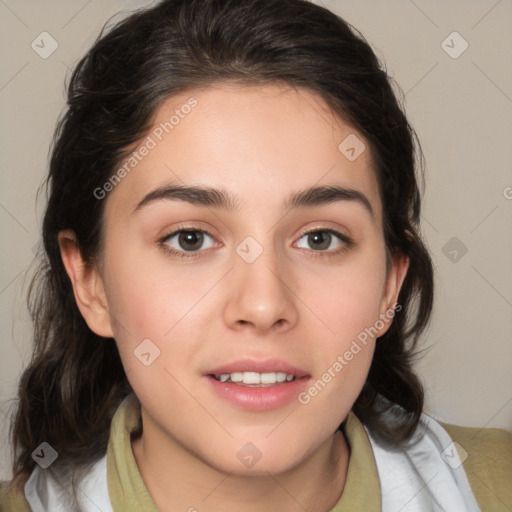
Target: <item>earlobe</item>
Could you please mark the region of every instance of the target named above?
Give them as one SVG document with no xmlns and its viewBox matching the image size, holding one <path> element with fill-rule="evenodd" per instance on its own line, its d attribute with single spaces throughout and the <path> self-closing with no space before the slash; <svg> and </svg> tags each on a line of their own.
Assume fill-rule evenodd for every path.
<svg viewBox="0 0 512 512">
<path fill-rule="evenodd" d="M 86 322 L 91 330 L 100 336 L 109 338 L 113 337 L 113 333 L 109 311 L 104 290 L 103 280 L 97 268 L 93 266 L 87 265 L 84 261 L 77 242 L 76 236 L 72 230 L 59 231 L 58 239 L 62 260 L 67 273 L 72 285 L 75 299 L 79 309 Z"/>
<path fill-rule="evenodd" d="M 379 331 L 377 337 L 382 336 L 390 328 L 395 311 L 395 306 L 397 303 L 400 291 L 408 270 L 410 261 L 408 256 L 404 255 L 396 255 L 394 259 L 386 281 L 386 289 L 381 301 L 380 314 L 379 320 L 380 319 L 386 324 Z"/>
</svg>

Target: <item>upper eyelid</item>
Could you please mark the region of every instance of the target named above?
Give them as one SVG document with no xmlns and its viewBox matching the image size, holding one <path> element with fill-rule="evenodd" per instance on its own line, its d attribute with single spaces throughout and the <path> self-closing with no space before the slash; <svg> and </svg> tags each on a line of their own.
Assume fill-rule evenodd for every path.
<svg viewBox="0 0 512 512">
<path fill-rule="evenodd" d="M 204 228 L 201 228 L 197 226 L 181 226 L 183 227 L 177 226 L 179 227 L 174 228 L 159 238 L 160 241 L 163 241 L 183 231 L 200 232 L 204 233 L 213 238 L 217 238 L 210 231 Z"/>
</svg>

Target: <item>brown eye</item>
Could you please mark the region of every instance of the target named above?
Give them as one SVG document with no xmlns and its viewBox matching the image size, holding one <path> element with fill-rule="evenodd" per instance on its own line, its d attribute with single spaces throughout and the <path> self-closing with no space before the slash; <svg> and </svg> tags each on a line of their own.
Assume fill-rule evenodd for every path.
<svg viewBox="0 0 512 512">
<path fill-rule="evenodd" d="M 180 229 L 176 230 L 162 238 L 159 242 L 163 249 L 169 253 L 175 255 L 186 257 L 188 252 L 192 258 L 195 254 L 203 249 L 207 249 L 214 245 L 212 244 L 208 247 L 203 247 L 206 239 L 205 236 L 213 239 L 212 235 L 203 230 L 197 229 Z"/>
<path fill-rule="evenodd" d="M 177 239 L 179 246 L 183 248 L 188 251 L 188 250 L 192 251 L 200 249 L 204 239 L 204 237 L 202 233 L 198 231 L 181 231 Z"/>
<path fill-rule="evenodd" d="M 327 250 L 331 244 L 332 238 L 332 234 L 324 231 L 320 231 L 307 234 L 309 244 L 316 249 L 321 250 Z"/>
<path fill-rule="evenodd" d="M 317 255 L 334 255 L 348 250 L 353 244 L 352 240 L 350 238 L 343 234 L 331 229 L 316 229 L 316 230 L 305 232 L 300 238 L 305 238 L 307 247 L 302 247 L 300 248 L 312 249 L 313 252 L 320 253 Z M 330 248 L 334 250 L 327 250 Z"/>
</svg>

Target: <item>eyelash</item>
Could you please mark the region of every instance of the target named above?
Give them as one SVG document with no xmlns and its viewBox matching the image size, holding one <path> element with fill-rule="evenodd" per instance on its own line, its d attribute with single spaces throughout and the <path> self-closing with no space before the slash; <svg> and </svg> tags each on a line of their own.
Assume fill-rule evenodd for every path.
<svg viewBox="0 0 512 512">
<path fill-rule="evenodd" d="M 190 232 L 194 233 L 199 232 L 207 235 L 214 239 L 214 236 L 206 230 L 197 228 L 192 226 L 179 226 L 179 227 L 161 238 L 157 242 L 161 249 L 167 254 L 171 256 L 176 256 L 182 258 L 189 258 L 194 259 L 200 256 L 201 250 L 187 253 L 182 251 L 177 251 L 164 244 L 168 239 L 181 232 Z M 349 237 L 335 230 L 328 228 L 317 228 L 300 233 L 299 239 L 309 234 L 316 233 L 329 233 L 339 238 L 344 245 L 343 247 L 334 251 L 317 251 L 311 250 L 313 257 L 330 258 L 346 252 L 352 248 L 354 244 L 353 240 Z"/>
</svg>

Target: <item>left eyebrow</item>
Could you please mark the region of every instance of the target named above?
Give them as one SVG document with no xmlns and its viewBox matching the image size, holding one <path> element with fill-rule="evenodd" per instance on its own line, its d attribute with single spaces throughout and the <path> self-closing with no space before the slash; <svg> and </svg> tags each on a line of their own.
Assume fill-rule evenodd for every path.
<svg viewBox="0 0 512 512">
<path fill-rule="evenodd" d="M 155 201 L 166 200 L 181 200 L 195 205 L 222 209 L 237 213 L 240 209 L 240 204 L 237 198 L 224 189 L 201 186 L 186 186 L 178 184 L 170 184 L 151 191 L 138 203 L 132 213 Z M 292 193 L 284 203 L 283 208 L 284 210 L 319 206 L 341 201 L 347 201 L 361 205 L 374 218 L 375 214 L 370 202 L 364 194 L 358 190 L 332 185 L 327 186 L 315 186 Z"/>
</svg>

